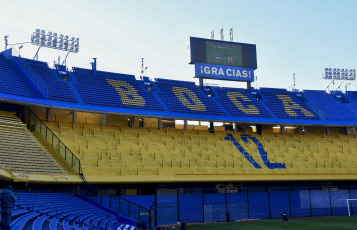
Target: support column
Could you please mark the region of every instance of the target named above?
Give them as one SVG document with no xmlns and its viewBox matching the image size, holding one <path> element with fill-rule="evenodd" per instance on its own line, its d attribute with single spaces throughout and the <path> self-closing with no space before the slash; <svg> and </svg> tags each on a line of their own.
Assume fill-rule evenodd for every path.
<svg viewBox="0 0 357 230">
<path fill-rule="evenodd" d="M 77 111 L 73 111 L 73 124 L 75 124 L 76 126 L 77 122 Z"/>
<path fill-rule="evenodd" d="M 251 90 L 251 82 L 247 82 L 247 91 L 250 92 Z"/>
<path fill-rule="evenodd" d="M 285 125 L 280 125 L 280 132 L 281 134 L 285 134 Z"/>
<path fill-rule="evenodd" d="M 130 124 L 131 128 L 135 128 L 135 118 L 136 117 L 132 116 L 130 118 Z"/>
<path fill-rule="evenodd" d="M 238 124 L 237 123 L 233 123 L 233 129 L 234 133 L 237 133 L 238 128 Z"/>
<path fill-rule="evenodd" d="M 158 129 L 161 130 L 162 130 L 162 118 L 158 118 Z"/>
<path fill-rule="evenodd" d="M 326 128 L 326 135 L 330 135 L 330 129 L 328 125 Z"/>
<path fill-rule="evenodd" d="M 214 122 L 211 121 L 210 124 L 209 128 L 209 132 L 213 133 L 214 131 Z"/>
<path fill-rule="evenodd" d="M 199 87 L 202 88 L 203 88 L 203 78 L 201 76 L 199 79 Z"/>
<path fill-rule="evenodd" d="M 101 125 L 102 126 L 106 126 L 106 114 L 102 114 Z"/>
<path fill-rule="evenodd" d="M 184 120 L 184 131 L 188 131 L 188 121 L 186 120 Z"/>
<path fill-rule="evenodd" d="M 46 107 L 46 121 L 49 122 L 51 121 L 51 109 L 47 109 Z"/>
<path fill-rule="evenodd" d="M 348 127 L 346 127 L 346 135 L 349 136 L 350 134 L 350 128 Z"/>
</svg>

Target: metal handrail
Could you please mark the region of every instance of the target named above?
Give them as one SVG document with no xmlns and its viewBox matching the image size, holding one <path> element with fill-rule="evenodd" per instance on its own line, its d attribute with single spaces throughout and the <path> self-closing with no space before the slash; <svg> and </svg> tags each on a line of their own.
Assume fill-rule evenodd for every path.
<svg viewBox="0 0 357 230">
<path fill-rule="evenodd" d="M 67 163 L 67 152 L 71 160 L 71 166 L 74 170 L 78 172 L 79 175 L 83 176 L 83 172 L 82 170 L 81 163 L 78 157 L 74 155 L 72 151 L 62 142 L 46 124 L 29 108 L 28 107 L 29 113 L 29 115 L 28 124 L 31 125 L 31 114 L 34 118 L 34 120 L 33 124 L 36 130 L 36 121 L 37 119 L 40 125 L 39 131 L 42 135 L 42 130 L 41 126 L 43 125 L 46 129 L 45 133 L 46 135 L 46 139 L 56 150 L 57 153 L 62 156 L 59 150 L 60 145 L 64 146 L 65 150 L 65 154 L 64 158 Z M 58 149 L 56 149 L 53 142 L 53 141 L 55 137 L 58 141 Z M 48 134 L 47 130 L 49 131 L 52 136 L 51 138 L 52 142 L 48 141 L 47 136 L 48 138 Z M 78 171 L 74 168 L 76 168 L 74 165 L 74 161 L 75 159 L 78 163 Z"/>
</svg>

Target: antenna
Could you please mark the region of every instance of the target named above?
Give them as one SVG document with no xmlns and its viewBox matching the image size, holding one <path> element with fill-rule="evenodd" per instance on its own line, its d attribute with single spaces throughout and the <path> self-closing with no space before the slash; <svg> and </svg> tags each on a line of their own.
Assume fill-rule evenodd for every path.
<svg viewBox="0 0 357 230">
<path fill-rule="evenodd" d="M 141 72 L 141 76 L 143 77 L 144 71 L 144 63 L 143 65 L 144 61 L 144 58 L 142 58 Z"/>
<path fill-rule="evenodd" d="M 211 33 L 211 39 L 214 40 L 214 30 L 212 30 Z"/>
<path fill-rule="evenodd" d="M 233 29 L 231 27 L 230 32 L 230 42 L 233 42 Z"/>
<path fill-rule="evenodd" d="M 225 41 L 224 40 L 223 27 L 223 25 L 221 31 L 220 29 L 221 41 Z"/>
<path fill-rule="evenodd" d="M 345 86 L 345 94 L 347 94 L 348 90 L 348 86 L 352 83 L 348 82 L 350 83 L 346 83 Z"/>
<path fill-rule="evenodd" d="M 148 68 L 146 65 L 145 70 L 145 76 L 147 76 L 146 72 Z"/>
<path fill-rule="evenodd" d="M 20 52 L 23 47 L 23 46 L 22 44 L 19 48 L 19 57 L 21 57 Z"/>
<path fill-rule="evenodd" d="M 297 91 L 295 89 L 295 73 L 293 73 L 293 92 Z"/>
<path fill-rule="evenodd" d="M 10 37 L 6 35 L 4 36 L 5 42 L 5 50 L 7 50 L 8 42 L 8 37 Z"/>
<path fill-rule="evenodd" d="M 256 86 L 256 90 L 258 87 L 258 76 L 256 74 L 255 78 Z"/>
</svg>

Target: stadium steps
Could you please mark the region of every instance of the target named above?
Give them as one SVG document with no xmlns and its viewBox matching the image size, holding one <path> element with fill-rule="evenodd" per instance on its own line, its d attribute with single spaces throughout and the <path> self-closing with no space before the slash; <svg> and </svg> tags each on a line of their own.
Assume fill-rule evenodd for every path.
<svg viewBox="0 0 357 230">
<path fill-rule="evenodd" d="M 0 133 L 0 150 L 4 156 L 0 160 L 2 167 L 18 173 L 49 174 L 51 173 L 56 174 L 62 174 L 66 172 L 53 158 L 44 148 L 26 127 L 26 125 L 22 123 L 20 119 L 13 115 L 9 115 L 5 112 L 0 112 Z"/>
<path fill-rule="evenodd" d="M 67 71 L 68 76 L 71 78 L 71 81 L 68 82 L 68 84 L 75 96 L 78 102 L 78 103 L 82 104 L 86 104 L 85 103 L 82 97 L 75 86 L 75 82 L 76 83 L 78 82 L 76 78 L 74 73 L 70 71 Z"/>
</svg>

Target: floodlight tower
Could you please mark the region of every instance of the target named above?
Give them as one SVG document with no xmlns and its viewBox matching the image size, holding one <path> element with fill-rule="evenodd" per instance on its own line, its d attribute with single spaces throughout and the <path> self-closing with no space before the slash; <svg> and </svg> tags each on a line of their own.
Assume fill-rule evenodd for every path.
<svg viewBox="0 0 357 230">
<path fill-rule="evenodd" d="M 333 85 L 336 80 L 340 80 L 342 81 L 338 86 L 336 89 L 336 90 L 340 89 L 341 86 L 345 81 L 350 80 L 355 80 L 356 78 L 356 69 L 349 69 L 331 68 L 325 68 L 325 70 L 323 74 L 323 79 L 325 79 L 330 80 L 330 81 L 327 86 L 326 85 L 325 91 L 329 91 L 329 87 L 331 83 L 333 83 Z M 347 86 L 346 84 L 346 88 L 347 90 Z M 350 84 L 349 82 L 348 86 Z"/>
<path fill-rule="evenodd" d="M 48 32 L 46 36 L 45 30 L 36 29 L 36 30 L 31 36 L 31 44 L 39 46 L 39 47 L 33 59 L 38 59 L 38 53 L 41 48 L 44 47 L 60 50 L 68 52 L 62 64 L 66 63 L 66 60 L 70 52 L 71 53 L 78 53 L 79 51 L 79 38 L 74 38 L 76 37 L 69 38 L 69 36 L 68 35 L 64 36 L 63 34 L 57 35 L 57 33 Z"/>
</svg>

